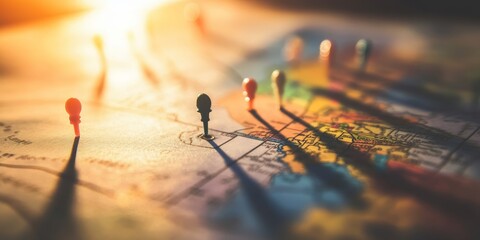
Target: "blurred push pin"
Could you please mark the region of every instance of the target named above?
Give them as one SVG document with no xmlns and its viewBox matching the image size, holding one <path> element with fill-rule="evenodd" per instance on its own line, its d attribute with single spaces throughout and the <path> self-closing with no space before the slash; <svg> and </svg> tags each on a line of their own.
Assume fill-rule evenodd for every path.
<svg viewBox="0 0 480 240">
<path fill-rule="evenodd" d="M 244 90 L 243 93 L 244 97 L 245 95 L 245 100 L 248 104 L 248 106 L 247 110 L 251 111 L 252 109 L 253 111 L 253 104 L 255 96 L 256 91 L 257 89 L 257 85 L 256 81 L 252 78 L 245 78 L 243 81 L 242 85 Z"/>
<path fill-rule="evenodd" d="M 103 94 L 105 89 L 107 73 L 107 63 L 105 50 L 104 46 L 104 42 L 102 36 L 98 34 L 94 34 L 93 41 L 99 57 L 100 58 L 101 70 L 95 89 L 94 94 L 95 92 L 95 97 L 98 101 L 99 100 Z"/>
<path fill-rule="evenodd" d="M 304 43 L 303 39 L 298 36 L 295 36 L 287 41 L 284 48 L 284 56 L 286 61 L 291 64 L 297 64 L 301 59 L 303 52 L 304 47 Z"/>
<path fill-rule="evenodd" d="M 103 51 L 104 47 L 103 39 L 99 34 L 95 34 L 93 37 L 93 41 L 95 46 L 99 52 L 102 51 Z"/>
<path fill-rule="evenodd" d="M 369 59 L 371 52 L 371 41 L 370 41 L 366 39 L 360 39 L 356 44 L 355 48 L 356 48 L 357 61 L 358 63 L 359 69 L 361 72 L 365 71 L 368 59 Z"/>
<path fill-rule="evenodd" d="M 209 114 L 211 111 L 211 100 L 208 95 L 207 95 L 203 93 L 197 97 L 196 103 L 197 107 L 197 113 L 198 111 L 201 115 L 201 120 L 203 123 L 204 130 L 204 134 L 201 137 L 204 139 L 209 141 L 214 139 L 214 137 L 213 136 L 208 134 L 208 128 Z"/>
<path fill-rule="evenodd" d="M 319 59 L 322 63 L 326 63 L 327 62 L 331 64 L 333 62 L 335 51 L 334 52 L 335 49 L 332 41 L 326 39 L 322 41 L 319 46 Z"/>
<path fill-rule="evenodd" d="M 192 23 L 199 32 L 203 35 L 205 34 L 205 30 L 204 21 L 202 10 L 199 4 L 197 3 L 192 2 L 187 4 L 186 3 L 184 10 L 184 16 L 187 21 Z"/>
<path fill-rule="evenodd" d="M 278 105 L 281 110 L 283 106 L 282 104 L 282 100 L 284 91 L 285 84 L 286 82 L 286 77 L 284 72 L 280 70 L 274 70 L 272 73 L 271 77 L 272 83 L 272 87 L 275 95 L 278 101 Z"/>
<path fill-rule="evenodd" d="M 321 66 L 320 66 L 322 70 L 322 74 L 323 78 L 328 80 L 330 76 L 330 68 L 333 63 L 334 55 L 334 47 L 332 41 L 331 41 L 327 39 L 321 42 L 319 46 L 319 58 Z"/>
<path fill-rule="evenodd" d="M 66 101 L 65 106 L 66 112 L 70 115 L 69 119 L 71 124 L 74 126 L 75 136 L 80 136 L 79 123 L 81 122 L 80 119 L 81 105 L 80 101 L 78 99 L 74 98 L 70 98 Z"/>
</svg>

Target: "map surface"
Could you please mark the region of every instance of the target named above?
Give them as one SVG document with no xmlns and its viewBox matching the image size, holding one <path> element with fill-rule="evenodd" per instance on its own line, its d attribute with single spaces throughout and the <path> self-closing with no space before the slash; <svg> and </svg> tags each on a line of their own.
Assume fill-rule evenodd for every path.
<svg viewBox="0 0 480 240">
<path fill-rule="evenodd" d="M 441 82 L 453 74 L 465 79 L 479 60 L 479 54 L 472 50 L 461 67 L 455 65 L 454 55 L 440 77 L 437 71 L 439 53 L 425 46 L 445 46 L 444 42 L 429 39 L 417 26 L 400 23 L 380 23 L 366 19 L 356 20 L 334 15 L 300 14 L 229 1 L 203 5 L 206 29 L 202 32 L 183 18 L 184 2 L 168 4 L 150 12 L 140 29 L 95 26 L 96 14 L 85 14 L 2 29 L 0 43 L 0 239 L 365 239 L 474 239 L 479 237 L 480 201 L 479 185 L 480 173 L 480 125 L 475 114 L 462 107 L 436 106 L 438 102 L 464 101 L 456 94 L 441 94 L 430 81 Z M 209 126 L 216 140 L 209 142 L 198 137 L 203 132 L 195 104 L 196 95 L 204 92 L 211 96 L 213 105 Z M 353 46 L 361 36 L 373 39 L 375 52 L 365 73 L 356 71 Z M 70 97 L 78 97 L 82 103 L 81 139 L 75 139 L 63 103 Z M 305 40 L 305 52 L 302 60 L 295 64 L 284 63 L 282 48 L 293 34 Z M 279 109 L 271 90 L 270 73 L 277 68 L 285 71 L 288 77 L 283 108 Z M 253 76 L 259 83 L 254 111 L 247 112 L 241 89 L 242 77 Z M 334 39 L 338 54 L 329 69 L 316 59 L 319 42 L 326 38 Z M 448 39 L 452 48 L 460 46 L 468 34 L 478 34 L 478 28 L 456 30 L 459 34 Z M 468 87 L 457 86 L 452 92 L 469 97 Z M 418 60 L 424 67 L 403 64 Z M 99 36 L 103 39 L 100 48 L 94 39 Z"/>
</svg>

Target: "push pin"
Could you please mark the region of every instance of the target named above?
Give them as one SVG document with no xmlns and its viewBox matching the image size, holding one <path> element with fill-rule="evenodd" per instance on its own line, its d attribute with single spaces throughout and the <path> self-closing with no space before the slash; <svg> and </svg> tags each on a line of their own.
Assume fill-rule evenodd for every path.
<svg viewBox="0 0 480 240">
<path fill-rule="evenodd" d="M 284 90 L 285 85 L 286 81 L 285 73 L 283 71 L 279 70 L 274 70 L 272 73 L 271 78 L 272 82 L 272 86 L 274 93 L 275 97 L 277 98 L 279 109 L 282 109 L 283 106 L 282 101 Z"/>
<path fill-rule="evenodd" d="M 211 111 L 211 100 L 208 95 L 207 95 L 203 93 L 197 97 L 196 103 L 197 107 L 197 113 L 198 111 L 201 115 L 201 121 L 203 122 L 204 134 L 200 137 L 206 140 L 210 141 L 214 139 L 214 136 L 208 134 L 208 128 L 209 114 Z"/>
<path fill-rule="evenodd" d="M 243 81 L 242 85 L 244 90 L 243 93 L 244 97 L 245 95 L 245 100 L 248 104 L 248 106 L 247 110 L 251 111 L 252 109 L 253 111 L 253 106 L 255 95 L 255 93 L 257 89 L 257 85 L 256 81 L 252 78 L 245 78 Z"/>
<path fill-rule="evenodd" d="M 301 60 L 303 52 L 304 46 L 304 42 L 302 38 L 298 36 L 294 36 L 293 38 L 289 39 L 286 43 L 284 47 L 284 54 L 285 60 L 290 64 L 294 64 L 292 65 L 298 64 Z"/>
<path fill-rule="evenodd" d="M 78 99 L 74 98 L 70 98 L 66 101 L 65 106 L 65 108 L 68 114 L 70 115 L 69 119 L 74 128 L 75 136 L 80 136 L 79 123 L 81 122 L 80 119 L 81 105 L 80 101 Z"/>
<path fill-rule="evenodd" d="M 326 80 L 329 80 L 330 76 L 330 70 L 332 63 L 333 65 L 334 53 L 334 46 L 331 40 L 325 39 L 320 43 L 319 48 L 319 53 L 320 67 L 322 71 L 322 76 L 320 77 Z"/>
<path fill-rule="evenodd" d="M 187 20 L 187 21 L 191 22 L 200 33 L 200 34 L 205 35 L 205 27 L 203 13 L 201 8 L 199 4 L 193 2 L 186 5 L 185 4 L 184 12 L 184 16 Z"/>
<path fill-rule="evenodd" d="M 371 45 L 372 45 L 370 41 L 366 39 L 360 39 L 356 44 L 355 49 L 356 47 L 356 53 L 357 57 L 358 67 L 361 72 L 364 72 L 366 68 L 367 62 L 370 56 L 371 52 Z"/>
<path fill-rule="evenodd" d="M 324 62 L 333 63 L 333 60 L 335 52 L 334 50 L 335 50 L 333 43 L 331 40 L 326 39 L 322 41 L 319 46 L 319 58 L 321 62 Z"/>
</svg>

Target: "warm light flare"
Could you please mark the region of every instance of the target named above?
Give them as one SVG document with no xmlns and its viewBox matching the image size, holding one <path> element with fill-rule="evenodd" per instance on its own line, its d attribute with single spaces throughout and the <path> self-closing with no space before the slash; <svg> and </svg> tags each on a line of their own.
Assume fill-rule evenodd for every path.
<svg viewBox="0 0 480 240">
<path fill-rule="evenodd" d="M 101 34 L 108 34 L 112 32 L 121 32 L 125 33 L 132 30 L 135 27 L 145 22 L 148 11 L 152 10 L 155 7 L 169 0 L 138 0 L 134 1 L 122 0 L 102 0 L 96 2 L 93 4 L 95 9 L 93 14 L 94 22 L 90 27 L 94 27 Z"/>
<path fill-rule="evenodd" d="M 126 68 L 120 69 L 114 68 L 120 64 L 124 66 L 131 65 L 134 60 L 131 53 L 132 41 L 143 43 L 147 42 L 147 35 L 145 31 L 145 26 L 147 19 L 149 13 L 170 0 L 138 0 L 134 1 L 122 0 L 85 0 L 87 5 L 93 8 L 92 12 L 86 16 L 81 24 L 81 28 L 90 33 L 93 39 L 101 39 L 101 48 L 95 46 L 99 51 L 103 63 L 102 71 L 107 72 L 109 76 L 108 87 L 115 87 L 126 86 L 133 82 L 135 78 L 128 74 Z M 94 41 L 97 46 L 98 41 Z"/>
</svg>

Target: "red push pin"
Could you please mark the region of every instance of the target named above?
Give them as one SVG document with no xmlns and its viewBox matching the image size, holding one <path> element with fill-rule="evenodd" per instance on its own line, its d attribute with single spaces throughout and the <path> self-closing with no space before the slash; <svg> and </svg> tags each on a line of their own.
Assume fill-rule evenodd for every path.
<svg viewBox="0 0 480 240">
<path fill-rule="evenodd" d="M 244 97 L 245 95 L 245 100 L 248 104 L 248 108 L 246 108 L 250 111 L 253 110 L 253 104 L 255 96 L 256 88 L 257 90 L 257 85 L 256 81 L 252 78 L 245 78 L 242 85 L 244 90 L 243 93 Z"/>
<path fill-rule="evenodd" d="M 69 119 L 70 119 L 70 123 L 73 124 L 75 133 L 76 136 L 80 136 L 79 123 L 81 122 L 80 120 L 81 104 L 79 100 L 75 98 L 70 98 L 66 101 L 65 106 L 65 108 L 67 112 L 70 116 Z"/>
</svg>

